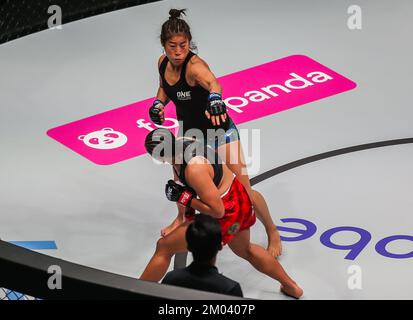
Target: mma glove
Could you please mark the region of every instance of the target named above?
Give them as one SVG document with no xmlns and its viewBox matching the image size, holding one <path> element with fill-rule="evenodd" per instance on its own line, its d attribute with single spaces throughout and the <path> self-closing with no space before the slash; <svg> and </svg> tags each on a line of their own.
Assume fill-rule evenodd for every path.
<svg viewBox="0 0 413 320">
<path fill-rule="evenodd" d="M 182 205 L 186 207 L 189 207 L 192 200 L 194 198 L 194 194 L 186 188 L 172 180 L 169 180 L 167 184 L 165 186 L 165 193 L 168 200 L 175 202 L 177 202 Z"/>
<path fill-rule="evenodd" d="M 226 113 L 226 106 L 222 98 L 221 94 L 217 93 L 210 93 L 208 97 L 208 102 L 207 106 L 206 111 L 208 111 L 211 116 L 218 116 Z"/>
<path fill-rule="evenodd" d="M 162 101 L 158 99 L 156 100 L 155 100 L 149 110 L 149 114 L 150 118 L 154 123 L 158 125 L 162 125 L 163 121 L 160 115 L 160 113 L 163 109 L 165 107 Z"/>
</svg>

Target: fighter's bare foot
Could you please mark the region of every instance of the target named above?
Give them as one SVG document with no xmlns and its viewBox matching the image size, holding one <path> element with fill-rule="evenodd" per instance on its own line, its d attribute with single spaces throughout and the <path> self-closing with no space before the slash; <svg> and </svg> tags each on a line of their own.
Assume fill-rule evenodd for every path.
<svg viewBox="0 0 413 320">
<path fill-rule="evenodd" d="M 275 258 L 279 257 L 282 253 L 282 243 L 279 232 L 275 227 L 271 231 L 267 231 L 268 241 L 267 251 Z"/>
<path fill-rule="evenodd" d="M 280 289 L 285 295 L 298 299 L 303 295 L 303 290 L 295 283 L 291 285 L 281 285 Z"/>
<path fill-rule="evenodd" d="M 175 218 L 173 222 L 168 226 L 162 229 L 161 230 L 161 236 L 164 237 L 170 233 L 175 229 L 181 224 L 185 221 L 181 220 L 183 219 Z"/>
</svg>

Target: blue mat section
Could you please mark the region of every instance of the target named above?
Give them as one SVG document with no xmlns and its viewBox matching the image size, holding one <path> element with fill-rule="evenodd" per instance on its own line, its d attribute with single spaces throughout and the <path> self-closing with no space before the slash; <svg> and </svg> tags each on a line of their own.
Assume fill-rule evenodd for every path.
<svg viewBox="0 0 413 320">
<path fill-rule="evenodd" d="M 35 250 L 53 250 L 57 249 L 57 245 L 56 245 L 55 241 L 9 241 L 9 243 L 28 249 Z"/>
</svg>

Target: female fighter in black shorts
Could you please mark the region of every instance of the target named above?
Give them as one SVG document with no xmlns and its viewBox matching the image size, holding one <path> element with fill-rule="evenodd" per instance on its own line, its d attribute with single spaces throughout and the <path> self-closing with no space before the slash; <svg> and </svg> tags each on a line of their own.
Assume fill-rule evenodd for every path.
<svg viewBox="0 0 413 320">
<path fill-rule="evenodd" d="M 176 107 L 177 118 L 183 125 L 180 129 L 180 135 L 184 135 L 191 129 L 198 129 L 203 133 L 208 144 L 216 149 L 222 160 L 231 159 L 231 161 L 225 161 L 227 165 L 246 189 L 253 203 L 257 216 L 265 226 L 268 238 L 268 245 L 267 249 L 272 256 L 276 257 L 280 255 L 282 251 L 280 236 L 269 212 L 266 202 L 261 194 L 251 188 L 237 128 L 226 112 L 226 108 L 221 96 L 222 88 L 205 61 L 191 51 L 193 47 L 190 29 L 186 21 L 180 18 L 186 11 L 173 9 L 169 11 L 170 17 L 162 26 L 160 39 L 165 52 L 159 59 L 158 64 L 160 76 L 160 84 L 155 100 L 149 110 L 150 119 L 156 124 L 161 125 L 164 120 L 164 109 L 168 102 L 172 100 Z M 184 210 L 180 207 L 178 216 L 171 225 L 161 231 L 162 237 L 166 235 L 183 222 Z M 226 131 L 220 139 L 207 140 L 207 129 L 224 129 Z"/>
</svg>

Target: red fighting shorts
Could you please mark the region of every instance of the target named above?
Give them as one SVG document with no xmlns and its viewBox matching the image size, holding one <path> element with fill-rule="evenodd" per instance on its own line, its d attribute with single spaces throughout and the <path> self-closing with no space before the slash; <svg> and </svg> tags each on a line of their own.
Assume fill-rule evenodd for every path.
<svg viewBox="0 0 413 320">
<path fill-rule="evenodd" d="M 221 224 L 222 240 L 224 244 L 226 244 L 233 239 L 236 234 L 241 231 L 249 228 L 256 222 L 256 218 L 251 201 L 246 190 L 236 177 L 235 177 L 228 192 L 221 198 L 225 208 L 225 213 L 223 217 L 216 220 Z M 190 221 L 194 219 L 194 215 L 186 215 L 186 219 Z"/>
</svg>

